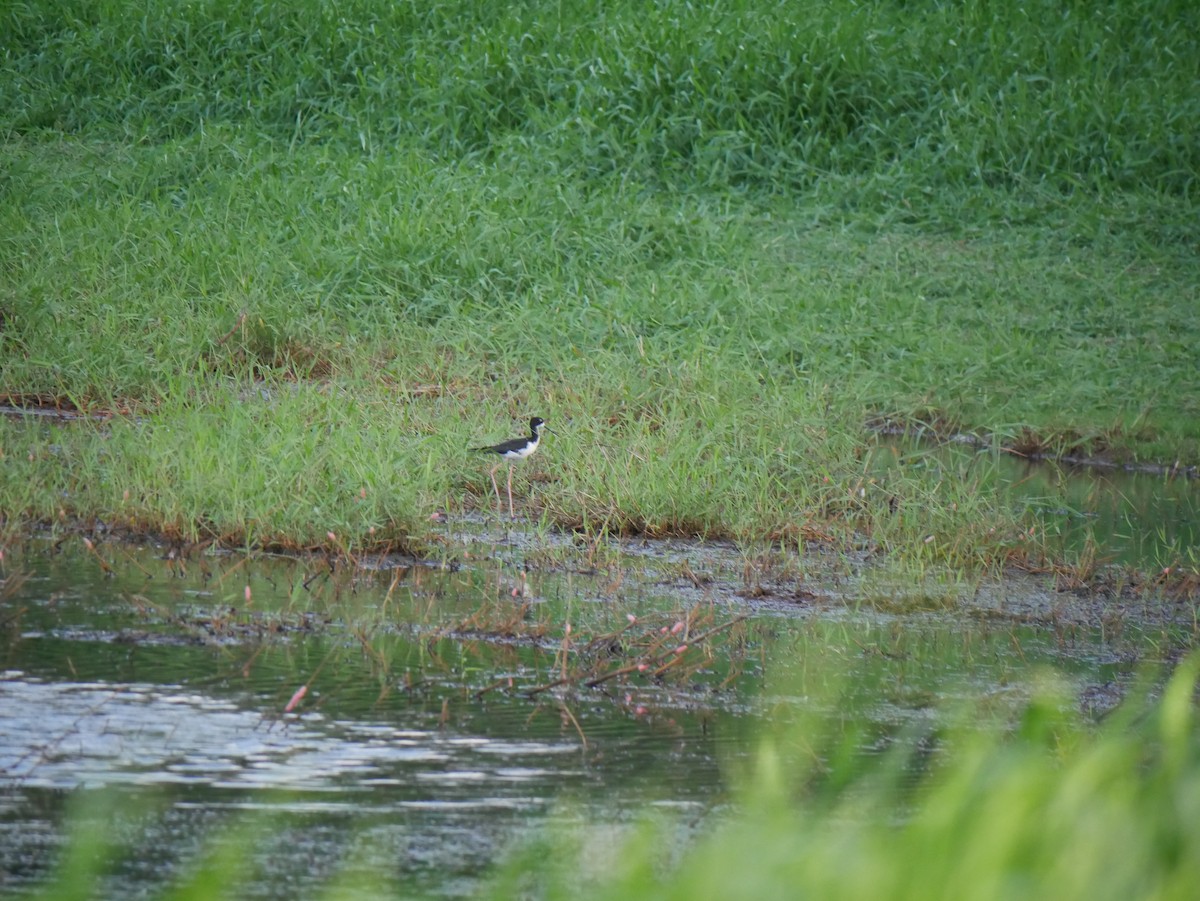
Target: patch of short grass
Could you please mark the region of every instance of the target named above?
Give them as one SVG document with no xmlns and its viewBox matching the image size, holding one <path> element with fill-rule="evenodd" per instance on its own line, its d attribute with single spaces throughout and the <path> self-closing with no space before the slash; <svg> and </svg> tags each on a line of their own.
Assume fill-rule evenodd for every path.
<svg viewBox="0 0 1200 901">
<path fill-rule="evenodd" d="M 481 388 L 480 363 L 465 366 L 466 385 L 430 383 L 388 385 L 366 380 L 295 381 L 277 378 L 250 386 L 214 386 L 170 396 L 135 417 L 46 425 L 0 422 L 0 444 L 9 481 L 8 528 L 17 529 L 22 521 L 94 522 L 169 535 L 181 541 L 215 540 L 233 546 L 331 547 L 344 550 L 419 547 L 435 527 L 429 519 L 439 509 L 493 508 L 488 470 L 495 461 L 468 448 L 524 429 L 519 410 L 548 411 L 553 429 L 539 455 L 515 467 L 515 493 L 526 514 L 591 534 L 637 534 L 730 538 L 750 543 L 779 540 L 797 548 L 805 534 L 821 534 L 848 547 L 863 541 L 908 561 L 959 566 L 996 566 L 1025 543 L 1017 512 L 932 470 L 894 471 L 883 477 L 861 447 L 859 423 L 828 414 L 819 395 L 777 394 L 753 408 L 741 402 L 745 393 L 761 389 L 756 380 L 721 379 L 697 358 L 665 380 L 656 363 L 643 372 L 616 369 L 607 361 L 580 358 L 554 373 L 510 377 L 500 409 Z"/>
</svg>

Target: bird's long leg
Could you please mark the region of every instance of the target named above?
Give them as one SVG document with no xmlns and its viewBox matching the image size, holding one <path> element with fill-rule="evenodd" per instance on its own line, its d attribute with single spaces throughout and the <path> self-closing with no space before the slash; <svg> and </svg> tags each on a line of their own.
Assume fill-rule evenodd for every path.
<svg viewBox="0 0 1200 901">
<path fill-rule="evenodd" d="M 508 497 L 510 509 L 510 517 L 515 519 L 515 512 L 513 507 L 512 488 L 513 465 L 510 463 L 508 471 L 508 480 L 507 484 L 508 492 Z"/>
<path fill-rule="evenodd" d="M 501 499 L 498 487 L 498 484 L 495 478 L 495 473 L 502 464 L 503 463 L 497 463 L 490 471 L 489 475 L 490 475 L 494 490 L 497 502 L 497 512 L 500 513 L 501 509 Z"/>
</svg>

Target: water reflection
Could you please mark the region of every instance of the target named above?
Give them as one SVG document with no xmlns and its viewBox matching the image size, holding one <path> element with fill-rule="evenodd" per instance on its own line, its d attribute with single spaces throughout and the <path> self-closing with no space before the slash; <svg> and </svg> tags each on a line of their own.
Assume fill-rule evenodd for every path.
<svg viewBox="0 0 1200 901">
<path fill-rule="evenodd" d="M 730 773 L 755 752 L 761 727 L 804 720 L 835 746 L 867 758 L 908 742 L 925 761 L 946 702 L 1011 712 L 1028 694 L 1030 672 L 1043 664 L 1104 701 L 1104 687 L 1127 679 L 1147 646 L 1164 647 L 1164 635 L 1062 621 L 1049 628 L 951 613 L 897 616 L 873 610 L 765 602 L 754 608 L 735 594 L 744 559 L 734 547 L 707 549 L 703 567 L 712 581 L 680 584 L 679 563 L 696 548 L 641 549 L 622 558 L 623 579 L 584 575 L 557 546 L 553 566 L 529 565 L 548 554 L 539 537 L 511 532 L 472 552 L 475 568 L 412 568 L 397 582 L 383 561 L 370 570 L 330 573 L 322 560 L 272 560 L 196 554 L 182 567 L 159 549 L 104 545 L 107 571 L 92 554 L 35 542 L 5 560 L 24 574 L 0 598 L 6 631 L 0 646 L 0 871 L 5 892 L 37 888 L 52 874 L 72 820 L 114 840 L 118 854 L 98 893 L 115 899 L 158 893 L 219 839 L 253 828 L 244 840 L 253 865 L 242 896 L 291 899 L 318 894 L 348 856 L 394 875 L 399 892 L 466 896 L 489 867 L 532 830 L 567 828 L 593 832 L 611 847 L 647 809 L 670 810 L 687 833 L 725 805 Z M 732 645 L 673 682 L 630 671 L 627 679 L 534 692 L 563 672 L 565 622 L 578 643 L 647 622 L 669 648 L 673 628 L 697 608 L 714 623 L 753 608 L 753 619 Z M 518 569 L 529 590 L 516 599 L 502 589 Z M 301 685 L 307 690 L 294 712 L 284 712 Z M 79 804 L 103 794 L 101 809 Z M 803 753 L 827 754 L 818 742 Z"/>
<path fill-rule="evenodd" d="M 400 729 L 376 723 L 337 722 L 315 713 L 284 722 L 266 720 L 261 713 L 239 708 L 236 704 L 167 686 L 48 683 L 11 671 L 0 680 L 0 702 L 6 714 L 0 722 L 0 767 L 7 778 L 26 788 L 67 789 L 115 785 L 204 785 L 224 789 L 283 790 L 293 792 L 341 791 L 345 786 L 403 788 L 406 795 L 392 803 L 428 808 L 454 806 L 522 808 L 540 805 L 541 798 L 522 794 L 522 787 L 550 778 L 560 782 L 582 775 L 578 743 L 558 740 L 507 740 Z M 544 761 L 565 756 L 571 759 L 548 768 Z"/>
</svg>

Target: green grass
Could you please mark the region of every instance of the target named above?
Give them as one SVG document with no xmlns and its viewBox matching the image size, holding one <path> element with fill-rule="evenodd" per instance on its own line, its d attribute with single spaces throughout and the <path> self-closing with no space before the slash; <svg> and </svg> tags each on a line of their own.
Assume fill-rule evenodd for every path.
<svg viewBox="0 0 1200 901">
<path fill-rule="evenodd" d="M 1200 462 L 1195 188 L 1200 22 L 1192 4 L 1000 5 L 827 4 L 816 11 L 750 1 L 703 11 L 672 3 L 581 9 L 551 5 L 212 2 L 131 14 L 123 4 L 15 3 L 4 13 L 0 87 L 0 392 L 90 408 L 132 410 L 140 419 L 40 433 L 0 423 L 6 530 L 34 520 L 111 518 L 151 530 L 236 543 L 318 544 L 330 530 L 353 545 L 419 542 L 432 509 L 487 504 L 486 469 L 461 448 L 508 435 L 537 413 L 559 428 L 521 492 L 554 523 L 588 528 L 760 539 L 816 533 L 857 534 L 918 564 L 993 565 L 1022 550 L 1019 510 L 933 475 L 873 476 L 867 423 L 883 418 L 991 433 L 1006 441 L 1127 459 Z"/>
<path fill-rule="evenodd" d="M 10 128 L 20 131 L 106 132 L 127 139 L 161 141 L 191 135 L 204 123 L 231 122 L 273 139 L 379 147 L 403 141 L 458 158 L 531 160 L 584 175 L 624 172 L 715 185 L 765 182 L 770 189 L 813 183 L 829 172 L 875 172 L 920 181 L 936 168 L 939 182 L 996 184 L 1024 178 L 1067 186 L 1155 187 L 1177 193 L 1191 191 L 1200 162 L 1192 135 L 1200 103 L 1195 96 L 1199 15 L 1191 3 L 1108 2 L 1099 5 L 1047 0 L 1016 8 L 1000 3 L 832 3 L 809 9 L 779 2 L 734 2 L 711 8 L 672 2 L 606 4 L 603 10 L 558 4 L 321 2 L 317 0 L 287 5 L 212 0 L 168 3 L 142 15 L 117 2 L 15 3 L 6 14 L 11 78 L 0 97 Z"/>
<path fill-rule="evenodd" d="M 912 784 L 912 762 L 895 755 L 855 774 L 837 759 L 838 738 L 827 749 L 807 727 L 767 744 L 741 790 L 747 807 L 671 862 L 670 831 L 651 827 L 616 849 L 589 844 L 586 830 L 577 838 L 549 839 L 512 867 L 494 897 L 511 897 L 532 886 L 545 898 L 958 898 L 967 899 L 1048 898 L 1190 898 L 1200 871 L 1200 833 L 1194 823 L 1200 808 L 1200 764 L 1195 753 L 1194 662 L 1178 669 L 1149 717 L 1139 705 L 1120 711 L 1096 735 L 1063 711 L 1063 699 L 1048 685 L 1003 739 L 994 729 L 969 728 L 934 741 L 954 748 L 949 760 Z M 824 769 L 794 762 L 805 750 L 835 762 Z"/>
</svg>

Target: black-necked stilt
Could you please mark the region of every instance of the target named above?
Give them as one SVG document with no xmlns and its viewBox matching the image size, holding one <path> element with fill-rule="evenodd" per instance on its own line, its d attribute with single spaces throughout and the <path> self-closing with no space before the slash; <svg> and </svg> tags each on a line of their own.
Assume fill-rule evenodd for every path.
<svg viewBox="0 0 1200 901">
<path fill-rule="evenodd" d="M 473 448 L 473 450 L 498 454 L 502 459 L 510 462 L 507 485 L 510 516 L 515 517 L 512 495 L 512 486 L 513 462 L 530 456 L 538 450 L 542 430 L 550 431 L 541 417 L 532 417 L 530 421 L 530 436 L 510 440 L 495 445 Z M 490 474 L 499 508 L 501 501 L 495 474 L 503 462 L 499 462 L 491 469 Z"/>
</svg>

